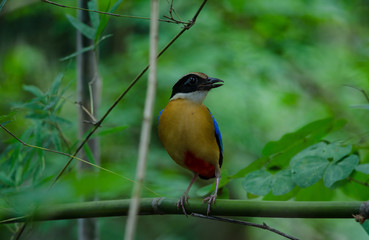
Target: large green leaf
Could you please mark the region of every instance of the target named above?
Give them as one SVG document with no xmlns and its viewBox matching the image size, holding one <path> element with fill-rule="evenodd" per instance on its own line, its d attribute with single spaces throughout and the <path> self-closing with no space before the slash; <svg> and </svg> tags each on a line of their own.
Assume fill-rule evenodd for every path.
<svg viewBox="0 0 369 240">
<path fill-rule="evenodd" d="M 367 164 L 361 164 L 359 165 L 355 168 L 357 172 L 358 171 L 366 174 L 369 174 L 369 163 Z"/>
<path fill-rule="evenodd" d="M 315 183 L 321 179 L 327 166 L 328 166 L 329 162 L 325 159 L 321 157 L 317 156 L 305 156 L 295 161 L 293 165 L 291 165 L 292 173 L 292 178 L 295 183 L 299 186 L 304 188 L 314 184 Z"/>
<path fill-rule="evenodd" d="M 291 176 L 291 171 L 290 169 L 287 169 L 280 171 L 273 175 L 273 180 L 271 185 L 272 187 L 272 193 L 276 196 L 284 195 L 285 194 L 291 191 L 295 186 L 295 184 Z"/>
<path fill-rule="evenodd" d="M 270 173 L 264 170 L 257 170 L 247 175 L 243 181 L 243 188 L 248 192 L 253 194 L 258 195 L 264 196 L 265 195 L 272 189 L 273 175 Z"/>
<path fill-rule="evenodd" d="M 359 163 L 359 159 L 357 155 L 351 155 L 347 157 L 340 161 L 335 162 L 331 162 L 327 168 L 324 174 L 323 180 L 326 187 L 330 187 L 336 182 L 344 179 L 348 177 Z"/>
<path fill-rule="evenodd" d="M 252 172 L 245 177 L 243 183 L 243 188 L 248 192 L 252 194 L 257 195 L 263 196 L 267 194 L 272 190 L 272 193 L 277 196 L 281 196 L 291 191 L 295 187 L 295 183 L 291 180 L 291 169 L 286 169 L 281 171 L 280 171 L 275 174 L 274 175 L 264 170 L 259 170 Z"/>
<path fill-rule="evenodd" d="M 292 177 L 296 184 L 301 187 L 307 187 L 313 184 L 323 177 L 325 186 L 330 188 L 336 182 L 347 178 L 352 172 L 357 165 L 359 161 L 358 157 L 355 154 L 345 158 L 352 150 L 352 146 L 341 146 L 336 143 L 329 144 L 322 142 L 307 148 L 296 155 L 291 160 L 290 165 L 292 169 L 293 177 Z"/>
<path fill-rule="evenodd" d="M 309 123 L 301 128 L 294 132 L 283 135 L 278 141 L 274 141 L 268 142 L 265 146 L 262 151 L 263 156 L 274 154 L 282 151 L 286 151 L 286 149 L 291 148 L 296 145 L 300 145 L 300 140 L 310 136 L 318 137 L 322 135 L 326 135 L 333 127 L 335 124 L 335 120 L 332 118 L 326 118 Z M 341 125 L 345 123 L 340 119 L 336 124 Z"/>
<path fill-rule="evenodd" d="M 328 133 L 342 128 L 346 122 L 345 120 L 335 120 L 331 118 L 326 118 L 309 123 L 301 128 L 294 132 L 283 135 L 280 140 L 268 142 L 262 150 L 262 157 L 256 160 L 246 167 L 237 172 L 232 178 L 239 178 L 266 165 L 270 169 L 276 167 L 282 169 L 288 166 L 289 161 L 298 153 L 310 146 L 321 141 L 323 137 L 327 135 Z"/>
</svg>

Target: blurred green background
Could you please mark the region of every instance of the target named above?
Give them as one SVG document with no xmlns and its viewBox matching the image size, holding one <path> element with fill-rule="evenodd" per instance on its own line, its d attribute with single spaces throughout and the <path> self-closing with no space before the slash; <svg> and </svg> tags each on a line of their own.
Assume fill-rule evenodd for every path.
<svg viewBox="0 0 369 240">
<path fill-rule="evenodd" d="M 267 142 L 279 139 L 283 134 L 294 131 L 312 121 L 328 117 L 348 120 L 344 128 L 330 135 L 325 139 L 353 144 L 367 145 L 369 111 L 365 97 L 358 89 L 369 89 L 368 38 L 369 2 L 362 0 L 345 1 L 337 0 L 312 1 L 294 0 L 220 0 L 208 2 L 199 16 L 196 25 L 184 34 L 158 61 L 158 86 L 154 119 L 169 100 L 172 85 L 185 73 L 198 71 L 223 80 L 225 85 L 211 92 L 205 102 L 217 120 L 223 136 L 224 154 L 223 174 L 233 175 L 261 156 L 261 151 Z M 77 16 L 75 10 L 58 7 L 35 0 L 8 0 L 0 13 L 0 115 L 12 132 L 27 143 L 72 153 L 77 143 L 76 66 L 75 58 L 60 60 L 75 52 L 75 30 L 65 15 Z M 76 202 L 82 194 L 92 194 L 94 185 L 98 187 L 98 194 L 101 199 L 130 198 L 132 183 L 106 173 L 97 179 L 90 174 L 77 180 L 75 170 L 71 169 L 50 192 L 46 191 L 51 181 L 67 161 L 66 157 L 23 147 L 1 130 L 0 154 L 0 205 L 20 210 L 34 204 Z M 118 96 L 147 64 L 149 51 L 149 21 L 144 20 L 111 17 L 102 35 L 113 34 L 99 45 L 99 73 L 103 81 L 100 115 L 104 114 Z M 101 161 L 103 166 L 128 178 L 134 179 L 141 122 L 146 91 L 146 74 L 107 118 L 98 134 L 101 145 Z M 138 219 L 137 239 L 269 239 L 283 239 L 277 235 L 257 229 L 178 216 L 145 216 Z M 248 219 L 257 222 L 262 222 L 301 239 L 367 239 L 367 233 L 353 220 Z M 162 147 L 157 137 L 155 121 L 147 168 L 146 186 L 162 196 L 177 198 L 182 194 L 191 178 L 191 173 L 182 169 L 173 162 Z M 77 239 L 76 220 L 34 223 L 25 234 L 25 239 Z M 122 239 L 126 217 L 99 219 L 100 239 Z M 150 1 L 126 1 L 119 6 L 116 13 L 138 16 L 150 16 Z M 356 200 L 337 190 L 318 188 L 322 192 L 306 191 L 307 200 Z M 174 7 L 182 20 L 190 20 L 202 1 L 175 1 Z M 181 29 L 181 25 L 161 22 L 160 26 L 159 45 L 160 50 Z M 240 180 L 232 180 L 226 188 L 230 198 L 248 199 Z M 191 198 L 202 197 L 199 188 L 213 182 L 200 180 L 190 193 Z M 0 238 L 8 239 L 15 227 L 0 225 Z M 160 3 L 160 16 L 168 15 L 169 3 L 163 0 Z M 103 11 L 115 3 L 108 0 L 99 0 L 99 9 Z M 46 108 L 57 94 L 57 106 Z M 76 2 L 64 0 L 59 3 L 76 7 Z M 368 155 L 363 155 L 361 160 L 368 163 Z M 152 197 L 152 193 L 144 191 L 143 196 Z M 109 134 L 103 131 L 113 129 Z"/>
</svg>

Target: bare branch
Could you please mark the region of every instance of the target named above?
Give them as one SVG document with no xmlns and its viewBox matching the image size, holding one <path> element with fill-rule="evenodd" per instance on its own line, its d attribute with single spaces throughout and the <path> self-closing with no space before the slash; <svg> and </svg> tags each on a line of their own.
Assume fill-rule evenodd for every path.
<svg viewBox="0 0 369 240">
<path fill-rule="evenodd" d="M 294 240 L 298 240 L 298 238 L 296 238 L 280 231 L 267 225 L 266 223 L 260 224 L 249 222 L 244 221 L 235 219 L 226 218 L 213 216 L 208 216 L 200 214 L 194 213 L 192 213 L 191 216 L 213 220 L 238 224 L 254 227 L 259 228 L 273 232 L 282 236 L 288 239 Z"/>
<path fill-rule="evenodd" d="M 107 12 L 102 11 L 94 10 L 83 8 L 71 6 L 69 6 L 61 4 L 47 0 L 40 0 L 43 2 L 60 7 L 84 11 L 93 12 L 101 14 L 109 15 L 115 17 L 129 18 L 146 20 L 150 20 L 150 18 L 148 17 L 133 16 L 129 15 L 124 15 Z M 186 24 L 186 22 L 176 21 L 174 21 L 170 19 L 166 20 L 167 19 L 159 19 L 159 21 L 163 22 L 181 24 Z"/>
<path fill-rule="evenodd" d="M 367 182 L 363 182 L 358 180 L 351 177 L 348 177 L 347 180 L 350 181 L 357 183 L 366 187 L 369 187 L 369 183 Z"/>
</svg>

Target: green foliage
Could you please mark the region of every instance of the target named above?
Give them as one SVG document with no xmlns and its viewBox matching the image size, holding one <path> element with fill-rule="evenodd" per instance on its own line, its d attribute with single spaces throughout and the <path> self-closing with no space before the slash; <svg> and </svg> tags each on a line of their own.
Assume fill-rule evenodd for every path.
<svg viewBox="0 0 369 240">
<path fill-rule="evenodd" d="M 314 1 L 223 0 L 208 2 L 194 27 L 185 33 L 158 61 L 158 93 L 155 106 L 157 114 L 167 103 L 172 85 L 181 76 L 191 71 L 201 71 L 225 81 L 224 87 L 209 94 L 205 102 L 219 123 L 224 142 L 224 161 L 220 186 L 224 188 L 222 197 L 244 197 L 246 188 L 249 197 L 261 194 L 264 200 L 328 201 L 347 200 L 368 200 L 369 157 L 367 131 L 368 103 L 360 92 L 342 86 L 347 84 L 363 91 L 369 89 L 369 63 L 367 59 L 369 31 L 363 22 L 367 22 L 367 5 L 362 1 Z M 81 25 L 75 17 L 76 11 L 49 5 L 45 3 L 21 6 L 15 1 L 2 0 L 0 4 L 1 17 L 0 26 L 0 86 L 0 122 L 27 143 L 71 153 L 80 139 L 76 139 L 76 109 L 75 102 L 75 80 L 74 57 L 83 52 L 99 48 L 99 71 L 104 81 L 100 117 L 147 62 L 149 21 L 114 17 L 90 12 L 91 26 Z M 0 129 L 0 206 L 18 208 L 35 203 L 71 202 L 97 191 L 101 198 L 129 198 L 131 191 L 132 183 L 108 173 L 88 173 L 76 176 L 72 169 L 47 193 L 50 183 L 69 158 L 23 146 Z M 115 109 L 93 137 L 101 137 L 102 166 L 133 180 L 136 165 L 138 141 L 146 86 L 144 77 Z M 145 184 L 163 197 L 179 197 L 187 187 L 192 175 L 175 165 L 160 144 L 154 125 Z M 180 231 L 182 239 L 191 239 L 204 233 L 200 223 L 193 221 L 192 231 L 187 232 L 188 220 L 174 217 L 169 229 L 167 219 L 161 221 L 155 217 L 156 228 L 140 230 L 138 239 L 157 238 L 177 238 Z M 96 0 L 88 2 L 88 9 L 149 17 L 148 1 L 125 1 Z M 303 240 L 320 236 L 325 239 L 358 239 L 355 234 L 360 235 L 361 227 L 357 226 L 356 230 L 345 231 L 328 221 L 328 227 L 307 225 L 301 221 L 297 230 Z M 175 1 L 175 10 L 182 20 L 189 19 L 197 9 L 197 1 Z M 160 49 L 182 28 L 174 24 L 160 23 Z M 192 198 L 202 197 L 214 190 L 213 180 L 206 181 L 198 180 L 190 193 Z M 101 233 L 105 236 L 121 236 L 121 223 L 113 219 L 101 220 L 110 222 L 102 224 Z M 56 221 L 42 228 L 48 235 L 34 228 L 34 239 L 57 239 Z M 81 30 L 92 41 L 92 45 L 75 53 L 75 29 Z M 211 231 L 215 238 L 226 238 L 233 234 L 244 234 L 245 230 L 223 227 Z M 50 87 L 52 78 L 61 72 L 66 75 Z M 162 3 L 160 16 L 168 15 L 169 5 Z M 74 222 L 66 227 L 60 231 L 74 231 Z M 267 237 L 254 235 L 248 232 L 248 238 L 258 239 Z M 63 82 L 70 82 L 69 90 L 62 88 Z M 142 225 L 147 226 L 153 219 L 143 220 Z M 0 228 L 0 238 L 9 239 L 3 233 Z M 93 161 L 92 153 L 85 159 Z M 309 148 L 319 146 L 315 152 Z M 153 194 L 145 191 L 145 196 Z"/>
<path fill-rule="evenodd" d="M 52 148 L 60 151 L 62 148 L 61 137 L 62 133 L 58 129 L 65 125 L 69 125 L 72 123 L 64 118 L 59 116 L 60 111 L 65 102 L 63 99 L 63 95 L 68 88 L 68 86 L 61 88 L 61 82 L 64 75 L 60 74 L 55 78 L 48 91 L 44 92 L 35 86 L 29 85 L 23 86 L 23 89 L 33 95 L 32 99 L 24 103 L 16 105 L 14 112 L 6 116 L 2 116 L 1 125 L 7 120 L 12 120 L 18 112 L 22 112 L 31 121 L 30 125 L 20 138 L 23 141 L 29 144 L 40 147 Z M 42 150 L 35 148 L 27 148 L 23 146 L 13 138 L 9 143 L 5 149 L 0 155 L 0 182 L 0 193 L 12 192 L 24 185 L 29 186 L 35 186 L 49 177 L 50 173 L 44 173 L 45 167 L 45 156 Z"/>
<path fill-rule="evenodd" d="M 346 121 L 342 120 L 335 120 L 331 118 L 327 118 L 309 123 L 295 132 L 286 134 L 282 136 L 280 140 L 276 141 L 272 141 L 266 144 L 262 151 L 262 157 L 255 161 L 245 168 L 241 170 L 232 177 L 235 178 L 243 177 L 250 172 L 260 168 L 264 166 L 270 169 L 276 168 L 279 169 L 286 167 L 292 157 L 307 147 L 322 140 L 322 138 L 331 132 L 338 130 L 343 127 Z"/>
<path fill-rule="evenodd" d="M 290 169 L 286 169 L 273 174 L 272 174 L 264 170 L 260 170 L 254 171 L 250 173 L 244 178 L 243 183 L 243 187 L 247 192 L 256 195 L 266 196 L 272 189 L 273 195 L 278 196 L 283 195 L 290 192 L 295 187 L 295 183 L 291 177 L 291 173 Z"/>
<path fill-rule="evenodd" d="M 336 182 L 346 179 L 357 168 L 361 171 L 366 171 L 367 166 L 358 167 L 359 159 L 356 154 L 349 155 L 352 151 L 352 145 L 342 146 L 337 143 L 328 144 L 325 142 L 320 142 L 305 149 L 293 156 L 289 163 L 289 167 L 283 170 L 273 174 L 265 170 L 259 170 L 251 172 L 244 177 L 243 186 L 247 192 L 257 195 L 267 195 L 272 190 L 273 194 L 277 196 L 285 194 L 292 190 L 296 185 L 302 188 L 308 187 L 316 183 L 322 178 L 326 188 L 332 188 Z M 285 135 L 277 142 L 268 143 L 264 149 L 263 154 L 270 154 L 277 153 L 284 150 L 283 143 L 287 146 L 293 145 L 301 136 L 306 137 L 306 129 L 314 129 L 316 135 L 323 128 L 309 128 L 312 126 L 317 126 L 315 121 L 314 124 L 310 124 L 293 133 Z"/>
<path fill-rule="evenodd" d="M 369 164 L 361 164 L 357 166 L 356 166 L 355 170 L 359 172 L 361 172 L 365 174 L 369 174 Z"/>
<path fill-rule="evenodd" d="M 90 46 L 86 47 L 76 52 L 64 57 L 59 60 L 63 61 L 68 60 L 75 57 L 80 54 L 88 51 L 95 50 L 100 43 L 106 39 L 113 36 L 110 34 L 103 36 L 102 37 L 102 33 L 106 27 L 109 20 L 110 15 L 102 15 L 92 11 L 98 11 L 97 0 L 92 0 L 88 2 L 88 9 L 91 10 L 89 14 L 91 21 L 91 26 L 88 25 L 82 22 L 78 19 L 67 14 L 66 16 L 70 23 L 79 31 L 86 37 L 95 43 Z M 124 0 L 117 0 L 114 4 L 112 8 L 107 12 L 113 13 L 119 6 Z"/>
</svg>

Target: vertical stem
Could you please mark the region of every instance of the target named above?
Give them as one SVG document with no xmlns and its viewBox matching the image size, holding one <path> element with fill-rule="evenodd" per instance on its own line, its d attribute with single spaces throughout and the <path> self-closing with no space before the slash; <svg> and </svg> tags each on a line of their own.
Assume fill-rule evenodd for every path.
<svg viewBox="0 0 369 240">
<path fill-rule="evenodd" d="M 79 107 L 78 116 L 78 123 L 79 127 L 78 134 L 80 139 L 89 131 L 90 125 L 86 121 L 92 122 L 91 118 L 83 108 L 87 109 L 90 113 L 94 113 L 95 119 L 100 99 L 100 80 L 97 68 L 97 59 L 96 52 L 92 51 L 88 51 L 77 55 L 77 100 L 82 107 Z M 80 219 L 78 222 L 79 226 L 78 231 L 79 240 L 94 240 L 98 239 L 98 234 L 97 219 L 92 218 L 90 219 Z M 98 139 L 94 138 L 89 140 L 87 143 L 92 153 L 96 164 L 100 164 L 100 152 Z M 85 37 L 82 33 L 77 30 L 77 37 L 76 41 L 77 47 L 77 52 L 84 48 L 93 44 L 93 41 Z M 85 11 L 78 11 L 78 19 L 82 22 L 91 26 L 91 22 L 89 12 Z M 79 171 L 96 170 L 87 164 L 79 163 Z M 79 7 L 84 8 L 88 8 L 88 0 L 78 0 Z M 87 159 L 85 151 L 81 151 L 79 155 L 80 158 Z M 84 199 L 82 200 L 93 200 L 95 199 Z"/>
<path fill-rule="evenodd" d="M 151 4 L 150 38 L 150 54 L 149 65 L 150 65 L 148 81 L 148 85 L 146 97 L 144 113 L 139 146 L 138 161 L 136 172 L 136 182 L 133 191 L 127 221 L 125 235 L 125 240 L 133 240 L 137 221 L 137 215 L 139 208 L 141 193 L 144 180 L 147 157 L 149 147 L 151 131 L 153 110 L 156 90 L 157 54 L 158 30 L 158 0 L 152 0 Z"/>
</svg>

